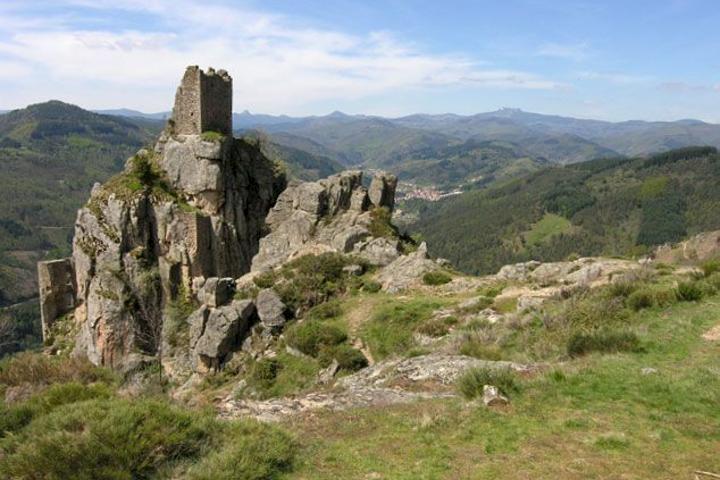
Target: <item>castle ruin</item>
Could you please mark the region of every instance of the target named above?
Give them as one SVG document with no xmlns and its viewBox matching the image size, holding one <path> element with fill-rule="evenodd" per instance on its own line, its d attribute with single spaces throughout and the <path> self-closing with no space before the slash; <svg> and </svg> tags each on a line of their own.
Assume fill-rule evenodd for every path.
<svg viewBox="0 0 720 480">
<path fill-rule="evenodd" d="M 172 133 L 178 135 L 197 135 L 208 131 L 212 131 L 224 134 L 232 134 L 232 77 L 224 70 L 216 71 L 209 67 L 206 73 L 197 66 L 189 66 L 186 70 L 180 85 L 177 89 L 172 117 Z"/>
</svg>

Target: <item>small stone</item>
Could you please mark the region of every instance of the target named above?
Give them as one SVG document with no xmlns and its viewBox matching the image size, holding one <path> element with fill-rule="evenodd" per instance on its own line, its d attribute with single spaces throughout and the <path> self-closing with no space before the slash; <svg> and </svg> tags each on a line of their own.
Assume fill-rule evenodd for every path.
<svg viewBox="0 0 720 480">
<path fill-rule="evenodd" d="M 322 384 L 326 384 L 330 383 L 336 374 L 339 369 L 339 364 L 337 360 L 333 359 L 332 363 L 326 368 L 320 371 L 318 375 L 318 383 Z"/>
<path fill-rule="evenodd" d="M 658 370 L 654 368 L 650 367 L 645 367 L 641 369 L 641 373 L 644 375 L 648 375 L 657 374 L 658 372 Z"/>
<path fill-rule="evenodd" d="M 508 398 L 502 395 L 497 387 L 490 385 L 485 385 L 483 388 L 483 403 L 487 406 L 498 406 L 507 405 L 509 402 Z"/>
</svg>

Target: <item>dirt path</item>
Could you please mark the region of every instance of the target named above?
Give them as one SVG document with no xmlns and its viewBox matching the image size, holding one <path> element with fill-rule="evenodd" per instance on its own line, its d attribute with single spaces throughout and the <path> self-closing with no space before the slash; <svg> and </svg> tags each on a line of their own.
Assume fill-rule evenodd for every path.
<svg viewBox="0 0 720 480">
<path fill-rule="evenodd" d="M 360 298 L 356 305 L 353 305 L 348 314 L 344 315 L 348 328 L 348 333 L 350 337 L 351 343 L 363 353 L 371 366 L 376 363 L 369 348 L 364 343 L 360 337 L 360 332 L 362 325 L 370 319 L 375 308 L 383 300 L 374 296 Z"/>
</svg>

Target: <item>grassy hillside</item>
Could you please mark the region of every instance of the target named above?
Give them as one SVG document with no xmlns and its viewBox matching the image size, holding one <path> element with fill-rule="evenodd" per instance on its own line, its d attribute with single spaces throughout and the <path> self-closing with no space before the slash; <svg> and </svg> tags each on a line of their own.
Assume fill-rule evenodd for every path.
<svg viewBox="0 0 720 480">
<path fill-rule="evenodd" d="M 435 254 L 449 259 L 460 268 L 469 272 L 493 272 L 505 264 L 534 259 L 550 261 L 564 258 L 571 254 L 588 255 L 594 254 L 625 255 L 644 252 L 651 246 L 679 240 L 687 235 L 720 228 L 720 192 L 716 187 L 720 178 L 720 156 L 714 148 L 692 148 L 661 154 L 647 158 L 598 160 L 564 167 L 549 167 L 515 180 L 484 190 L 473 191 L 436 203 L 426 203 L 420 207 L 420 219 L 409 228 L 422 234 Z"/>
<path fill-rule="evenodd" d="M 157 130 L 148 125 L 141 125 L 122 118 L 95 114 L 58 101 L 50 101 L 0 116 L 0 162 L 3 174 L 0 178 L 0 201 L 5 206 L 0 213 L 0 256 L 3 260 L 0 272 L 0 304 L 12 303 L 35 295 L 34 279 L 35 273 L 34 263 L 43 258 L 68 254 L 76 211 L 86 199 L 93 184 L 103 181 L 119 170 L 129 156 L 152 139 Z"/>
</svg>

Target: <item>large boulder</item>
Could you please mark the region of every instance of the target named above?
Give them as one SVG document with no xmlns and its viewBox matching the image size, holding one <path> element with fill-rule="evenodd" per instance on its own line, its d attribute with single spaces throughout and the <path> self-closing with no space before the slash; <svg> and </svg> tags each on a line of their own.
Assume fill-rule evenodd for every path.
<svg viewBox="0 0 720 480">
<path fill-rule="evenodd" d="M 408 288 L 419 281 L 425 273 L 441 269 L 440 265 L 428 258 L 427 246 L 424 241 L 416 251 L 404 256 L 401 256 L 394 261 L 383 268 L 378 277 L 378 281 L 382 284 L 382 289 L 390 293 L 396 293 L 404 290 Z"/>
<path fill-rule="evenodd" d="M 199 359 L 198 369 L 217 369 L 222 365 L 228 354 L 240 348 L 244 339 L 249 331 L 252 324 L 252 320 L 256 311 L 254 303 L 250 300 L 239 300 L 222 307 L 203 310 L 195 321 L 204 322 L 204 325 L 194 327 L 194 331 L 203 330 L 194 346 L 195 352 Z"/>
<path fill-rule="evenodd" d="M 264 289 L 259 292 L 255 301 L 259 318 L 263 325 L 272 330 L 276 330 L 282 327 L 287 320 L 286 315 L 287 307 L 282 301 L 279 295 L 272 288 Z"/>
</svg>

